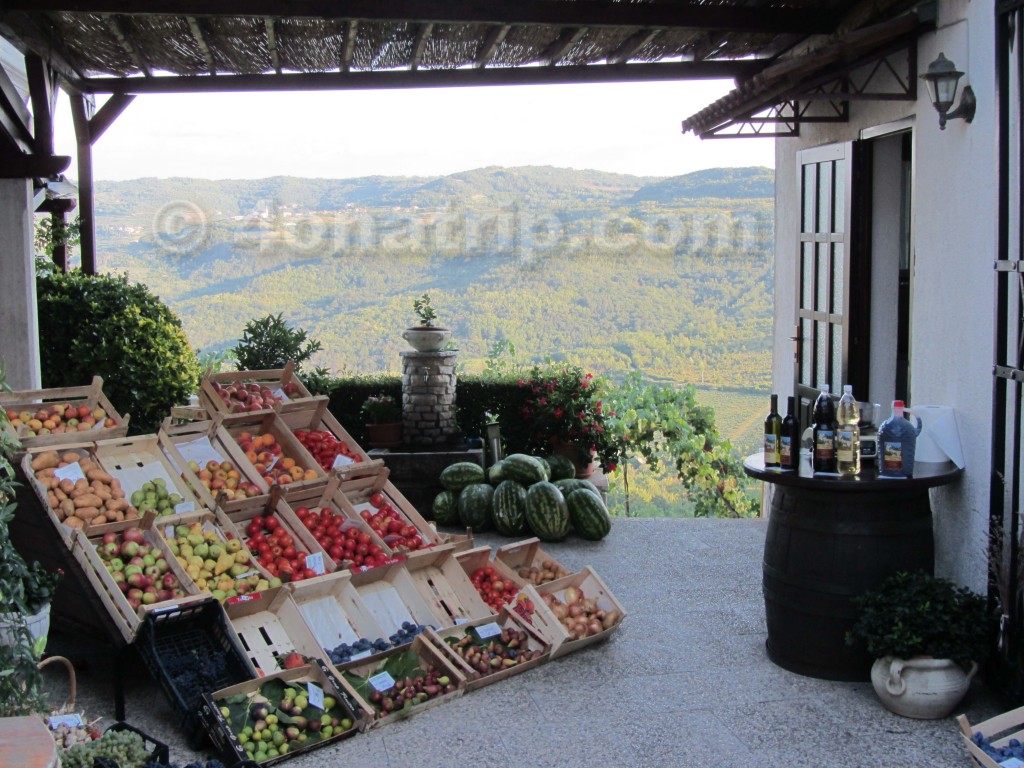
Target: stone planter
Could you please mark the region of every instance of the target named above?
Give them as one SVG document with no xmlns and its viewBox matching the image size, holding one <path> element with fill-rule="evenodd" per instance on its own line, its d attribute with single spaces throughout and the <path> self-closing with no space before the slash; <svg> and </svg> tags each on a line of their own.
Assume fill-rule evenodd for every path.
<svg viewBox="0 0 1024 768">
<path fill-rule="evenodd" d="M 883 657 L 875 661 L 871 670 L 871 679 L 874 690 L 885 707 L 896 714 L 915 719 L 938 719 L 948 716 L 967 692 L 972 678 L 977 670 L 977 664 L 972 661 L 970 670 L 966 671 L 950 659 L 916 658 L 905 660 L 893 657 Z"/>
<path fill-rule="evenodd" d="M 370 446 L 374 448 L 394 448 L 402 445 L 402 422 L 391 422 L 393 423 L 375 424 L 366 424 L 367 441 Z"/>
<path fill-rule="evenodd" d="M 42 637 L 47 637 L 50 621 L 50 604 L 48 603 L 37 613 L 27 617 L 26 621 L 28 630 L 34 643 Z M 9 614 L 0 614 L 0 646 L 10 647 L 16 643 L 14 625 L 14 617 Z"/>
<path fill-rule="evenodd" d="M 444 347 L 451 335 L 450 330 L 445 328 L 425 327 L 408 327 L 401 336 L 417 351 L 422 352 L 438 352 Z"/>
<path fill-rule="evenodd" d="M 593 453 L 591 455 L 591 461 L 585 464 L 580 457 L 580 452 L 577 446 L 571 443 L 563 442 L 561 440 L 553 439 L 552 444 L 552 453 L 567 457 L 572 463 L 576 471 L 576 478 L 584 479 L 592 476 L 597 466 Z"/>
</svg>

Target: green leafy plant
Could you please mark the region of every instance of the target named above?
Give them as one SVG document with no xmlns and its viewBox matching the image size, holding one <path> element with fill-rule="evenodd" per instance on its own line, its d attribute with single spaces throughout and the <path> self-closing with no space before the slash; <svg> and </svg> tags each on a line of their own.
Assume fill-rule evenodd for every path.
<svg viewBox="0 0 1024 768">
<path fill-rule="evenodd" d="M 283 368 L 289 361 L 294 362 L 296 373 L 301 372 L 303 364 L 309 361 L 315 353 L 321 351 L 322 345 L 320 341 L 308 337 L 307 332 L 300 328 L 292 329 L 283 318 L 283 313 L 250 320 L 243 330 L 243 334 L 237 345 L 231 350 L 237 362 L 239 370 L 263 370 Z"/>
<path fill-rule="evenodd" d="M 727 441 L 721 439 L 715 427 L 713 408 L 697 405 L 695 388 L 689 385 L 680 388 L 643 382 L 639 372 L 633 372 L 609 393 L 613 412 L 608 425 L 626 454 L 640 461 L 653 471 L 665 466 L 672 467 L 694 503 L 694 516 L 747 517 L 756 514 L 756 506 L 745 488 L 741 461 Z M 628 462 L 623 467 L 627 491 L 627 515 L 628 511 Z"/>
<path fill-rule="evenodd" d="M 985 598 L 947 580 L 920 571 L 897 573 L 853 600 L 859 611 L 857 620 L 847 635 L 849 645 L 863 644 L 871 657 L 878 658 L 889 656 L 906 659 L 916 656 L 951 659 L 961 664 L 983 660 L 987 656 L 989 624 Z"/>
<path fill-rule="evenodd" d="M 601 398 L 606 386 L 604 382 L 576 365 L 555 365 L 549 361 L 543 366 L 535 366 L 526 377 L 519 379 L 519 387 L 527 392 L 525 402 L 521 409 L 521 417 L 527 426 L 530 452 L 544 455 L 551 452 L 558 442 L 574 446 L 581 464 L 589 464 L 593 455 L 606 473 L 616 469 L 623 446 L 621 440 L 607 428 L 608 419 L 616 414 L 607 410 Z"/>
<path fill-rule="evenodd" d="M 104 377 L 104 391 L 120 413 L 131 413 L 132 433 L 154 432 L 171 407 L 185 402 L 197 388 L 200 371 L 196 356 L 176 315 L 143 284 L 129 284 L 127 276 L 105 275 L 86 275 L 78 270 L 64 274 L 55 273 L 37 278 L 40 342 L 43 385 L 47 387 L 76 386 L 89 384 L 95 374 Z"/>
<path fill-rule="evenodd" d="M 429 294 L 425 293 L 420 297 L 414 299 L 413 304 L 414 312 L 419 319 L 419 327 L 425 327 L 430 328 L 435 327 L 435 322 L 437 319 L 437 314 L 431 303 L 431 299 Z"/>
<path fill-rule="evenodd" d="M 37 222 L 34 232 L 34 245 L 37 258 L 37 265 L 47 272 L 55 268 L 52 260 L 55 248 L 62 245 L 69 248 L 75 248 L 80 244 L 81 234 L 81 221 L 79 216 L 68 222 L 55 221 L 52 217 L 46 216 Z"/>
<path fill-rule="evenodd" d="M 402 411 L 394 397 L 383 394 L 372 395 L 365 400 L 360 409 L 360 414 L 365 424 L 385 424 L 400 421 L 402 417 Z"/>
<path fill-rule="evenodd" d="M 8 640 L 0 646 L 0 717 L 21 715 L 44 711 L 48 708 L 42 695 L 42 677 L 37 665 L 45 646 L 45 637 L 34 642 L 26 620 L 50 602 L 62 576 L 61 572 L 49 572 L 34 560 L 30 565 L 11 543 L 9 524 L 14 519 L 16 485 L 12 458 L 21 445 L 1 429 L 8 418 L 0 408 L 0 616 L 7 626 Z M 9 391 L 4 365 L 0 364 L 0 391 Z"/>
</svg>

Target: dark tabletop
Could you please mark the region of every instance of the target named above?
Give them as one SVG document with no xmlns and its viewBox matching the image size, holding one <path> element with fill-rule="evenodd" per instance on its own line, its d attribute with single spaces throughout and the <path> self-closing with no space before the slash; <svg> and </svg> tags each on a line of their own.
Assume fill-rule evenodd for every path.
<svg viewBox="0 0 1024 768">
<path fill-rule="evenodd" d="M 862 462 L 860 476 L 850 477 L 813 473 L 809 456 L 802 457 L 799 471 L 765 468 L 763 460 L 763 454 L 759 452 L 744 459 L 744 470 L 746 474 L 757 479 L 783 486 L 821 490 L 876 492 L 890 488 L 894 490 L 922 490 L 950 483 L 959 478 L 964 471 L 951 462 L 938 463 L 915 462 L 912 478 L 878 478 L 875 462 Z"/>
</svg>

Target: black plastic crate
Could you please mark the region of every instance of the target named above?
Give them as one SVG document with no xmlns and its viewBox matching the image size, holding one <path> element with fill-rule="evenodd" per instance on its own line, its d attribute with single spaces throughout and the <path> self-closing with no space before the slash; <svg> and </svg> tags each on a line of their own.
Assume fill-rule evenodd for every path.
<svg viewBox="0 0 1024 768">
<path fill-rule="evenodd" d="M 184 733 L 191 749 L 199 749 L 207 742 L 207 735 L 198 714 L 202 706 L 202 694 L 256 678 L 256 674 L 243 651 L 220 603 L 213 598 L 150 612 L 140 626 L 136 641 L 138 650 L 153 677 L 158 681 L 179 717 L 178 727 Z"/>
</svg>

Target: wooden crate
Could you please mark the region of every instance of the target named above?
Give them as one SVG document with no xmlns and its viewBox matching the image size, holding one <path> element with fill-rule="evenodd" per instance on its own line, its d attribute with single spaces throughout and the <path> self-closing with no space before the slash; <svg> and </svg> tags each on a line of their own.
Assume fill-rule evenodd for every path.
<svg viewBox="0 0 1024 768">
<path fill-rule="evenodd" d="M 502 546 L 497 549 L 494 557 L 495 561 L 501 562 L 512 570 L 521 582 L 529 579 L 524 576 L 519 576 L 519 569 L 533 567 L 544 570 L 543 565 L 547 560 L 553 564 L 564 572 L 561 576 L 555 572 L 555 578 L 561 578 L 566 575 L 572 575 L 572 572 L 565 568 L 555 559 L 541 548 L 539 539 L 535 537 Z M 536 587 L 538 582 L 531 581 Z M 551 581 L 555 579 L 547 579 Z"/>
<path fill-rule="evenodd" d="M 388 634 L 362 601 L 347 572 L 338 572 L 332 574 L 287 585 L 305 621 L 321 648 L 330 650 L 343 643 L 351 645 L 362 638 L 372 641 L 387 638 Z"/>
<path fill-rule="evenodd" d="M 340 471 L 343 475 L 355 469 L 354 464 L 378 462 L 382 466 L 383 460 L 373 460 L 340 423 L 328 409 L 329 398 L 322 396 L 312 399 L 298 407 L 280 413 L 281 420 L 294 434 L 300 430 L 317 430 L 329 433 L 336 440 L 346 444 L 355 457 L 353 461 L 339 464 L 336 468 L 323 468 L 327 471 Z"/>
<path fill-rule="evenodd" d="M 403 562 L 387 566 L 350 574 L 351 583 L 356 590 L 363 604 L 387 636 L 394 633 L 407 621 L 417 625 L 433 625 L 437 620 L 428 603 L 424 601 Z"/>
<path fill-rule="evenodd" d="M 337 566 L 307 528 L 296 516 L 291 507 L 284 499 L 279 488 L 275 487 L 269 496 L 256 497 L 241 502 L 241 507 L 225 514 L 232 521 L 247 547 L 258 560 L 260 555 L 250 544 L 250 538 L 247 529 L 254 518 L 272 514 L 280 523 L 280 528 L 293 538 L 295 549 L 307 552 L 312 558 L 307 560 L 307 566 L 321 575 L 335 571 Z"/>
<path fill-rule="evenodd" d="M 27 436 L 27 428 L 17 428 L 5 422 L 2 427 L 4 431 L 20 440 L 23 448 L 50 447 L 126 436 L 130 416 L 121 416 L 102 391 L 103 379 L 96 375 L 90 385 L 86 386 L 0 392 L 0 408 L 18 413 L 25 411 L 34 413 L 45 407 L 62 404 L 69 404 L 77 407 L 102 408 L 106 413 L 106 417 L 114 420 L 116 424 L 110 427 L 100 425 L 88 430 L 31 436 Z"/>
<path fill-rule="evenodd" d="M 175 469 L 161 448 L 158 435 L 145 435 L 136 437 L 97 441 L 95 448 L 95 456 L 106 471 L 121 481 L 122 488 L 129 499 L 135 491 L 140 490 L 143 484 L 160 478 L 164 480 L 169 491 L 175 492 L 182 498 L 182 502 L 176 506 L 173 515 L 187 514 L 201 510 L 205 505 Z"/>
<path fill-rule="evenodd" d="M 312 485 L 322 485 L 323 479 L 327 475 L 289 429 L 279 415 L 273 412 L 242 414 L 219 417 L 224 429 L 240 448 L 239 439 L 246 433 L 256 436 L 271 435 L 281 449 L 281 459 L 290 458 L 306 471 L 311 470 L 315 477 L 308 479 L 296 480 L 286 483 L 289 487 L 300 487 Z M 271 483 L 257 473 L 261 490 L 268 491 Z M 250 455 L 245 454 L 243 449 L 243 455 L 256 472 L 257 468 Z"/>
<path fill-rule="evenodd" d="M 520 621 L 517 616 L 504 609 L 496 616 L 480 618 L 455 626 L 439 630 L 427 629 L 426 634 L 429 639 L 448 656 L 449 660 L 466 676 L 466 693 L 483 687 L 536 667 L 548 660 L 550 656 L 550 645 L 530 626 Z M 483 673 L 468 664 L 445 639 L 450 638 L 460 640 L 465 637 L 469 628 L 481 629 L 493 625 L 501 629 L 508 627 L 517 631 L 523 630 L 527 636 L 527 647 L 532 651 L 541 651 L 541 656 L 513 666 Z"/>
<path fill-rule="evenodd" d="M 182 604 L 199 598 L 198 591 L 173 556 L 163 548 L 160 538 L 152 527 L 153 515 L 147 515 L 145 519 L 104 525 L 105 532 L 120 532 L 136 526 L 144 530 L 146 540 L 154 549 L 162 552 L 171 572 L 177 577 L 181 586 L 188 594 L 181 598 L 157 602 L 134 609 L 109 572 L 96 549 L 102 542 L 103 534 L 80 530 L 75 531 L 71 551 L 108 613 L 111 620 L 120 632 L 126 643 L 133 642 L 139 627 L 148 612 Z"/>
<path fill-rule="evenodd" d="M 211 419 L 211 414 L 203 407 L 196 405 L 191 405 L 187 406 L 174 406 L 170 409 L 170 413 L 161 426 L 172 426 L 199 421 L 206 421 Z"/>
<path fill-rule="evenodd" d="M 493 616 L 493 612 L 481 597 L 453 553 L 451 545 L 440 545 L 439 547 L 408 554 L 405 565 L 417 589 L 436 617 L 439 627 L 448 627 L 466 621 Z"/>
<path fill-rule="evenodd" d="M 181 525 L 190 526 L 196 523 L 200 523 L 204 531 L 214 531 L 220 543 L 226 545 L 230 539 L 237 539 L 240 543 L 244 541 L 232 522 L 222 510 L 217 509 L 213 511 L 203 511 L 154 521 L 154 528 L 161 536 L 161 545 L 169 556 L 174 557 L 167 540 L 174 537 L 174 528 Z M 249 552 L 250 557 L 249 562 L 252 571 L 258 573 L 263 579 L 270 580 L 271 576 L 258 562 L 242 543 L 242 551 Z M 211 585 L 201 586 L 185 573 L 185 577 L 190 585 L 192 591 L 208 594 L 213 593 Z"/>
<path fill-rule="evenodd" d="M 308 659 L 326 660 L 325 653 L 308 627 L 289 591 L 282 586 L 255 593 L 229 598 L 224 604 L 229 621 L 250 661 L 261 676 L 283 670 L 283 657 L 292 652 L 298 652 Z"/>
<path fill-rule="evenodd" d="M 449 659 L 447 654 L 443 652 L 425 637 L 421 635 L 414 638 L 411 644 L 401 646 L 385 654 L 381 654 L 370 659 L 350 662 L 337 668 L 339 675 L 353 690 L 361 707 L 374 713 L 374 719 L 367 725 L 370 729 L 401 720 L 457 698 L 463 694 L 466 682 L 465 676 Z M 345 677 L 346 672 L 362 677 L 367 677 L 373 674 L 392 656 L 410 651 L 419 656 L 424 672 L 429 664 L 437 668 L 449 677 L 456 690 L 447 694 L 443 694 L 418 705 L 394 711 L 389 714 L 378 713 L 373 706 L 358 690 L 351 680 Z"/>
<path fill-rule="evenodd" d="M 224 414 L 232 413 L 231 409 L 217 393 L 215 383 L 224 386 L 238 382 L 263 384 L 272 391 L 284 396 L 284 401 L 276 405 L 274 409 L 282 412 L 295 408 L 300 408 L 307 404 L 314 397 L 294 373 L 294 363 L 289 361 L 283 369 L 277 369 L 250 371 L 239 371 L 215 373 L 207 372 L 201 380 L 198 394 L 200 406 L 211 414 L 217 413 Z M 293 395 L 289 396 L 284 392 L 286 388 L 293 389 Z"/>
<path fill-rule="evenodd" d="M 996 716 L 972 726 L 965 715 L 959 715 L 956 719 L 960 729 L 960 735 L 970 756 L 972 765 L 984 768 L 1000 768 L 1003 764 L 998 762 L 972 741 L 974 732 L 979 732 L 996 747 L 1008 746 L 1011 738 L 1024 743 L 1024 707 L 1019 707 Z"/>
<path fill-rule="evenodd" d="M 219 507 L 226 511 L 234 511 L 245 508 L 249 498 L 259 498 L 267 502 L 268 486 L 218 420 L 162 427 L 158 437 L 161 449 L 169 461 L 201 501 L 203 506 L 209 509 Z M 255 496 L 229 500 L 219 491 L 206 487 L 199 477 L 207 461 L 230 462 L 245 483 L 250 483 L 256 490 Z M 189 467 L 190 458 L 203 466 L 198 473 Z"/>
<path fill-rule="evenodd" d="M 326 695 L 333 697 L 352 722 L 352 727 L 306 746 L 301 742 L 283 755 L 263 761 L 260 765 L 271 765 L 297 755 L 304 755 L 316 749 L 337 744 L 363 730 L 374 715 L 373 711 L 363 709 L 354 690 L 322 664 L 312 663 L 225 688 L 215 692 L 203 693 L 199 717 L 213 744 L 227 765 L 243 765 L 249 758 L 227 718 L 220 711 L 224 700 L 240 695 L 255 698 L 264 685 L 273 680 L 317 686 Z M 276 707 L 277 701 L 270 704 Z"/>
<path fill-rule="evenodd" d="M 417 512 L 415 508 L 388 479 L 389 471 L 386 467 L 375 474 L 342 481 L 340 490 L 351 503 L 357 513 L 365 511 L 375 512 L 375 508 L 369 502 L 370 497 L 379 492 L 418 532 L 425 546 L 442 543 L 442 538 L 433 526 Z"/>
<path fill-rule="evenodd" d="M 284 498 L 292 511 L 302 507 L 319 512 L 325 508 L 335 515 L 342 517 L 345 521 L 341 528 L 345 531 L 355 527 L 359 532 L 369 536 L 369 542 L 381 548 L 382 552 L 388 556 L 389 562 L 396 562 L 403 559 L 381 539 L 358 513 L 346 496 L 339 491 L 339 479 L 332 476 L 325 486 L 309 486 L 289 489 L 285 491 Z M 332 569 L 367 570 L 368 566 L 355 566 L 353 561 L 346 559 L 336 562 L 331 558 Z M 313 535 L 306 530 L 307 535 L 315 542 Z"/>
<path fill-rule="evenodd" d="M 534 627 L 541 636 L 552 645 L 551 658 L 553 659 L 606 639 L 617 629 L 626 615 L 625 610 L 596 573 L 588 566 L 578 573 L 538 586 L 526 585 L 510 608 L 521 619 Z M 543 600 L 543 595 L 551 594 L 564 602 L 564 591 L 571 586 L 579 588 L 587 599 L 596 599 L 599 608 L 606 611 L 619 610 L 619 620 L 615 625 L 597 634 L 575 640 L 571 640 L 568 632 Z"/>
<path fill-rule="evenodd" d="M 456 551 L 455 556 L 457 561 L 463 569 L 466 575 L 471 578 L 477 570 L 488 566 L 494 569 L 495 573 L 500 576 L 503 581 L 510 582 L 520 589 L 527 583 L 510 567 L 500 560 L 492 558 L 490 546 L 485 545 L 462 551 Z"/>
<path fill-rule="evenodd" d="M 38 454 L 54 450 L 52 446 L 41 446 L 27 450 L 21 458 L 21 468 L 30 486 L 40 502 L 41 506 L 67 548 L 72 547 L 75 531 L 85 526 L 74 527 L 63 523 L 58 515 L 48 488 L 36 477 L 36 473 L 31 468 L 32 461 Z M 77 454 L 81 459 L 94 458 L 91 453 L 95 443 L 82 443 L 68 446 L 62 446 L 59 453 L 64 454 Z"/>
</svg>

